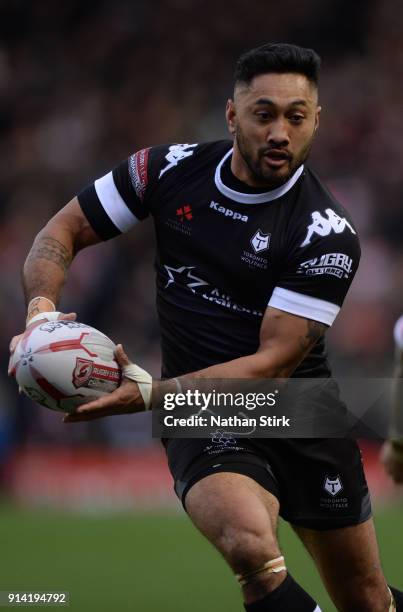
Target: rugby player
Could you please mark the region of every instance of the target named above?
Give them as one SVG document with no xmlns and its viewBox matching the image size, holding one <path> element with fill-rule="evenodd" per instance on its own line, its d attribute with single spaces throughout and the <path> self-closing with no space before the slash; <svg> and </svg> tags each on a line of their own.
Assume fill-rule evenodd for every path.
<svg viewBox="0 0 403 612">
<path fill-rule="evenodd" d="M 391 430 L 391 438 L 384 443 L 381 453 L 381 458 L 386 470 L 392 477 L 396 483 L 403 483 L 403 387 L 402 383 L 403 375 L 403 316 L 401 316 L 396 323 L 394 329 L 395 351 L 395 366 L 393 388 L 393 418 Z"/>
<path fill-rule="evenodd" d="M 245 53 L 237 62 L 233 97 L 227 101 L 226 120 L 232 139 L 218 142 L 162 145 L 140 150 L 83 191 L 52 218 L 36 238 L 23 269 L 29 322 L 62 316 L 55 311 L 67 269 L 78 250 L 103 240 L 111 239 L 151 215 L 155 224 L 157 243 L 157 302 L 163 357 L 161 381 L 151 380 L 151 376 L 129 361 L 120 344 L 115 354 L 125 373 L 122 385 L 113 393 L 79 408 L 75 414 L 64 417 L 67 423 L 142 410 L 151 407 L 152 393 L 183 386 L 195 378 L 227 379 L 244 378 L 330 377 L 323 336 L 338 314 L 359 263 L 360 247 L 353 220 L 305 164 L 319 124 L 318 85 L 319 58 L 314 51 L 286 44 L 269 44 Z M 242 587 L 245 609 L 250 612 L 270 611 L 319 612 L 319 606 L 289 574 L 276 535 L 279 514 L 291 523 L 315 562 L 337 610 L 383 612 L 403 609 L 403 594 L 387 586 L 380 563 L 367 486 L 357 443 L 347 439 L 240 439 L 235 441 L 199 439 L 172 439 L 164 441 L 176 491 L 193 523 L 225 558 Z"/>
</svg>

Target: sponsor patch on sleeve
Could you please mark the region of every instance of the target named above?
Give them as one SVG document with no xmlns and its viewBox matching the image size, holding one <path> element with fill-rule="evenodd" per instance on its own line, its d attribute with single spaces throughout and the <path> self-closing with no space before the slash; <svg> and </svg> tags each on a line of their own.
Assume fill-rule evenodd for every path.
<svg viewBox="0 0 403 612">
<path fill-rule="evenodd" d="M 138 198 L 142 201 L 144 200 L 145 193 L 148 182 L 148 158 L 150 149 L 146 148 L 139 151 L 130 156 L 129 161 L 129 171 L 132 184 Z"/>
<path fill-rule="evenodd" d="M 330 275 L 339 278 L 348 278 L 352 270 L 353 261 L 351 257 L 343 253 L 327 253 L 320 256 L 310 259 L 299 264 L 297 271 L 297 273 L 313 276 L 322 275 Z"/>
</svg>

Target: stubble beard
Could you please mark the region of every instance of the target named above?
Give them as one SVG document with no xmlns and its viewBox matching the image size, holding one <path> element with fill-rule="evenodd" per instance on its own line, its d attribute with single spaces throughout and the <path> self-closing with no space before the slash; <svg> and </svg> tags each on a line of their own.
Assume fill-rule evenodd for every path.
<svg viewBox="0 0 403 612">
<path fill-rule="evenodd" d="M 240 154 L 242 158 L 247 166 L 254 184 L 259 187 L 271 190 L 279 187 L 288 181 L 294 173 L 298 167 L 308 159 L 313 144 L 314 134 L 311 138 L 300 154 L 297 158 L 293 156 L 289 162 L 289 169 L 287 173 L 277 177 L 275 171 L 268 168 L 264 171 L 261 161 L 262 157 L 259 151 L 257 159 L 252 155 L 241 130 L 238 125 L 235 135 L 235 140 Z"/>
</svg>

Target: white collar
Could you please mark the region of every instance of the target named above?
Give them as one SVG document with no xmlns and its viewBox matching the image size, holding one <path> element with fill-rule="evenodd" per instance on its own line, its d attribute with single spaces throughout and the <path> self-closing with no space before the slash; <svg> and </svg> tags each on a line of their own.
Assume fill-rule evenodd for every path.
<svg viewBox="0 0 403 612">
<path fill-rule="evenodd" d="M 268 202 L 279 198 L 289 191 L 300 177 L 304 169 L 304 165 L 301 165 L 287 182 L 277 188 L 267 192 L 254 194 L 239 192 L 228 187 L 222 182 L 221 175 L 221 169 L 225 161 L 234 152 L 232 147 L 224 156 L 218 165 L 215 172 L 215 182 L 216 186 L 221 193 L 228 198 L 240 203 L 249 204 L 259 204 Z"/>
</svg>

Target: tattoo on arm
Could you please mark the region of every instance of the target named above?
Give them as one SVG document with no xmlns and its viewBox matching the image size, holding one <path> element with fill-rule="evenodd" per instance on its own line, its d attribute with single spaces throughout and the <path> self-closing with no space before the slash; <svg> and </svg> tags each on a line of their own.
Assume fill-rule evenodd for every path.
<svg viewBox="0 0 403 612">
<path fill-rule="evenodd" d="M 38 314 L 39 314 L 40 310 L 39 311 L 38 305 L 40 301 L 40 298 L 37 298 L 31 302 L 30 307 L 27 314 L 27 319 L 31 319 L 34 316 Z"/>
<path fill-rule="evenodd" d="M 67 270 L 72 260 L 72 253 L 60 242 L 54 238 L 45 236 L 40 239 L 37 244 L 34 244 L 29 255 L 29 260 L 38 259 L 45 259 L 54 263 L 65 273 Z"/>
<path fill-rule="evenodd" d="M 307 332 L 305 336 L 300 336 L 300 345 L 302 350 L 306 351 L 313 347 L 319 339 L 325 332 L 328 326 L 322 323 L 312 320 L 307 320 Z"/>
<path fill-rule="evenodd" d="M 39 304 L 45 300 L 45 302 L 48 301 L 52 306 L 52 310 L 54 305 L 51 302 L 51 301 L 46 298 L 42 297 L 38 297 L 34 299 L 32 299 L 29 303 L 29 308 L 27 314 L 27 319 L 29 320 L 41 312 L 43 312 L 43 308 L 41 309 L 39 308 Z"/>
</svg>

